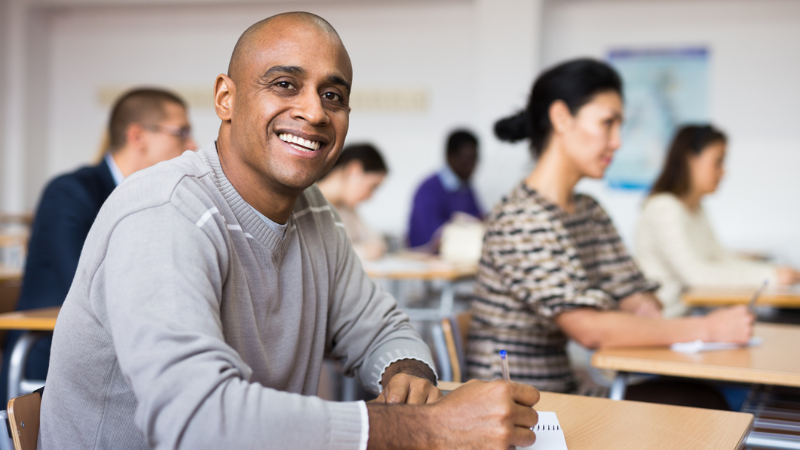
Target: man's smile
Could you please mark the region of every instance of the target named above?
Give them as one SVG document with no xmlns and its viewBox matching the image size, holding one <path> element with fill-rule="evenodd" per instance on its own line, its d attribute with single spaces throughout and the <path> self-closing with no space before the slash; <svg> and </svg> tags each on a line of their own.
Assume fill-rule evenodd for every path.
<svg viewBox="0 0 800 450">
<path fill-rule="evenodd" d="M 301 151 L 308 152 L 313 152 L 319 150 L 322 142 L 307 139 L 288 133 L 282 133 L 278 135 L 279 139 L 287 143 L 294 148 Z"/>
</svg>

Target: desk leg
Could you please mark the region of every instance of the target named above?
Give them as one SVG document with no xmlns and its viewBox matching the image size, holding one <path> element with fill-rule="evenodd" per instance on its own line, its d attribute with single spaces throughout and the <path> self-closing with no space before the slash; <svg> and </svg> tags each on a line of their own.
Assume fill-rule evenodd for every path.
<svg viewBox="0 0 800 450">
<path fill-rule="evenodd" d="M 439 313 L 439 319 L 451 316 L 453 314 L 453 310 L 455 291 L 454 281 L 446 281 L 442 287 L 440 302 Z"/>
<path fill-rule="evenodd" d="M 611 385 L 609 393 L 609 398 L 613 400 L 620 400 L 624 399 L 625 394 L 629 377 L 629 373 L 625 372 L 617 372 L 616 376 L 614 380 Z"/>
<path fill-rule="evenodd" d="M 30 351 L 34 344 L 40 340 L 52 334 L 51 332 L 35 331 L 27 331 L 20 336 L 15 344 L 12 352 L 9 364 L 7 394 L 9 399 L 17 397 L 21 394 L 21 385 L 24 375 L 25 364 Z"/>
</svg>

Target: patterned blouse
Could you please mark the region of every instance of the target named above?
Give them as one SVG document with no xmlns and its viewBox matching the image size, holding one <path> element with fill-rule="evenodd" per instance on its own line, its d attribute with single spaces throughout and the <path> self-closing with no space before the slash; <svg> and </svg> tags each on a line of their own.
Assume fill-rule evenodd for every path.
<svg viewBox="0 0 800 450">
<path fill-rule="evenodd" d="M 470 378 L 487 379 L 499 378 L 502 372 L 498 351 L 504 349 L 509 353 L 510 379 L 534 385 L 540 390 L 573 393 L 579 390 L 566 353 L 567 336 L 559 329 L 553 319 L 560 313 L 582 307 L 609 310 L 615 309 L 619 300 L 634 293 L 654 290 L 659 286 L 645 279 L 626 251 L 609 217 L 593 198 L 580 194 L 575 195 L 575 213 L 566 213 L 526 186 L 524 181 L 496 206 L 489 217 L 475 290 L 471 303 L 473 315 L 467 349 L 467 362 Z"/>
</svg>

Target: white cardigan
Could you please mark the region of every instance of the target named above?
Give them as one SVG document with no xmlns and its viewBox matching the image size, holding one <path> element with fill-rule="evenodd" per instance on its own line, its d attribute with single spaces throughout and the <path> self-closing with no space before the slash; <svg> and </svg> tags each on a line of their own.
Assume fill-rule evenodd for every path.
<svg viewBox="0 0 800 450">
<path fill-rule="evenodd" d="M 648 279 L 659 282 L 661 286 L 657 294 L 664 306 L 664 317 L 676 317 L 685 314 L 686 310 L 680 300 L 681 293 L 687 288 L 699 286 L 756 286 L 766 279 L 774 282 L 776 266 L 772 264 L 744 259 L 722 248 L 713 232 L 702 207 L 692 212 L 673 194 L 661 193 L 646 199 L 636 234 L 636 261 Z"/>
</svg>

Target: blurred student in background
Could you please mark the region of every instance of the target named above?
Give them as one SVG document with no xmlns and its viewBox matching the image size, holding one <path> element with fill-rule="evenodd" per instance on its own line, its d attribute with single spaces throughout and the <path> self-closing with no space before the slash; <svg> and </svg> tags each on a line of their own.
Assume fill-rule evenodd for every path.
<svg viewBox="0 0 800 450">
<path fill-rule="evenodd" d="M 196 150 L 196 145 L 192 138 L 185 102 L 175 94 L 164 90 L 147 88 L 129 91 L 118 99 L 112 110 L 107 129 L 109 148 L 99 164 L 82 168 L 54 179 L 45 188 L 35 214 L 21 292 L 17 310 L 24 310 L 62 305 L 74 278 L 84 242 L 102 205 L 116 187 L 128 176 L 137 171 L 178 156 L 186 150 Z M 25 378 L 44 380 L 47 374 L 51 340 L 46 338 L 35 345 L 28 358 L 25 371 Z M 21 333 L 11 331 L 6 342 L 0 385 L 1 398 L 6 398 L 8 367 L 11 351 Z"/>
<path fill-rule="evenodd" d="M 666 320 L 661 317 L 661 306 L 653 293 L 658 285 L 644 278 L 623 245 L 608 215 L 592 197 L 574 192 L 575 185 L 583 178 L 602 178 L 620 144 L 620 129 L 623 118 L 622 83 L 618 74 L 607 64 L 587 58 L 565 62 L 541 74 L 534 84 L 526 110 L 496 123 L 494 132 L 503 141 L 529 140 L 537 163 L 529 176 L 507 195 L 489 214 L 482 256 L 471 306 L 473 314 L 469 337 L 467 362 L 471 378 L 493 379 L 501 375 L 500 349 L 509 351 L 510 378 L 532 384 L 541 390 L 560 392 L 580 392 L 565 349 L 569 337 L 588 348 L 665 345 L 699 339 L 710 341 L 746 342 L 751 335 L 753 316 L 743 307 L 718 310 L 705 317 Z M 661 381 L 659 390 L 652 384 L 642 391 L 643 384 L 629 387 L 629 398 L 699 406 L 728 407 L 723 397 L 714 390 L 692 384 Z M 649 395 L 638 398 L 639 390 Z"/>
<path fill-rule="evenodd" d="M 379 151 L 373 146 L 369 144 L 358 144 L 345 147 L 332 169 L 318 181 L 317 185 L 325 197 L 338 211 L 344 225 L 345 231 L 357 255 L 363 260 L 374 260 L 383 256 L 387 249 L 385 239 L 370 228 L 361 220 L 356 211 L 356 207 L 362 202 L 368 200 L 385 179 L 388 169 Z"/>
<path fill-rule="evenodd" d="M 657 294 L 663 304 L 665 317 L 679 317 L 687 311 L 680 301 L 680 293 L 688 288 L 698 286 L 756 286 L 765 280 L 784 285 L 800 283 L 800 272 L 789 267 L 782 267 L 736 254 L 723 248 L 718 242 L 702 207 L 702 198 L 715 192 L 723 176 L 727 139 L 723 133 L 710 125 L 688 125 L 679 129 L 670 147 L 664 167 L 644 205 L 636 234 L 636 249 L 637 261 L 647 277 L 662 284 Z"/>
<path fill-rule="evenodd" d="M 465 130 L 456 130 L 450 134 L 447 141 L 446 156 L 447 164 L 438 172 L 425 179 L 414 194 L 408 237 L 410 247 L 417 247 L 429 244 L 436 239 L 436 232 L 457 212 L 465 213 L 479 219 L 483 216 L 472 188 L 469 182 L 478 162 L 478 141 L 474 134 Z"/>
</svg>

